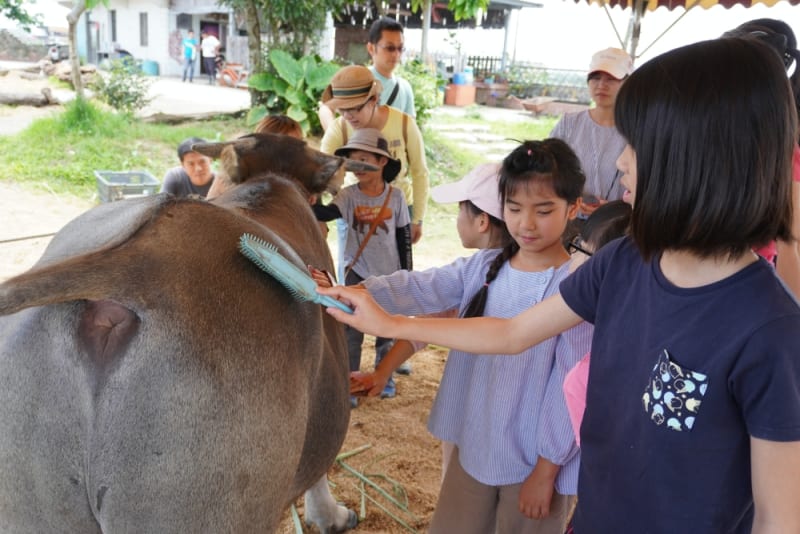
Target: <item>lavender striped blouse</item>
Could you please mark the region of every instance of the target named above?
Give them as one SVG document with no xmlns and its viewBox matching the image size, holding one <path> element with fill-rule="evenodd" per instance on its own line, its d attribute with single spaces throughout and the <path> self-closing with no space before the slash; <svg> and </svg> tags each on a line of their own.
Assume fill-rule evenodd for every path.
<svg viewBox="0 0 800 534">
<path fill-rule="evenodd" d="M 576 494 L 579 459 L 562 390 L 564 376 L 590 348 L 592 326 L 583 324 L 514 356 L 474 355 L 454 350 L 450 352 L 427 426 L 435 437 L 457 444 L 462 467 L 473 477 L 482 483 L 493 486 L 522 483 L 532 470 L 539 455 L 562 467 L 556 481 L 556 490 L 562 494 Z M 392 313 L 425 314 L 456 308 L 463 310 L 484 281 L 485 275 L 498 250 L 482 250 L 468 258 L 461 258 L 447 266 L 420 271 L 399 271 L 391 275 L 366 279 L 365 286 L 378 302 Z M 541 272 L 524 272 L 516 270 L 506 263 L 491 284 L 484 316 L 511 317 L 557 292 L 560 281 L 568 275 L 569 264 Z"/>
</svg>

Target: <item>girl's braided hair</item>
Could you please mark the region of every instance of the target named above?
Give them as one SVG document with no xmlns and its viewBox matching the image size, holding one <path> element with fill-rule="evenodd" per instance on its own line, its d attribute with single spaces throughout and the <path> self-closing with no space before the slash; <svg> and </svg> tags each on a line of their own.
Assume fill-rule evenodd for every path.
<svg viewBox="0 0 800 534">
<path fill-rule="evenodd" d="M 524 141 L 503 159 L 499 183 L 501 202 L 504 206 L 509 195 L 513 195 L 519 187 L 527 187 L 532 183 L 550 186 L 559 198 L 563 198 L 570 204 L 574 204 L 581 194 L 585 181 L 585 176 L 582 170 L 579 159 L 566 142 L 556 138 L 549 138 L 544 140 Z M 477 317 L 482 316 L 486 303 L 489 285 L 496 277 L 503 264 L 514 256 L 519 249 L 517 242 L 512 239 L 495 258 L 488 269 L 483 286 L 477 291 L 462 314 L 462 317 Z"/>
</svg>

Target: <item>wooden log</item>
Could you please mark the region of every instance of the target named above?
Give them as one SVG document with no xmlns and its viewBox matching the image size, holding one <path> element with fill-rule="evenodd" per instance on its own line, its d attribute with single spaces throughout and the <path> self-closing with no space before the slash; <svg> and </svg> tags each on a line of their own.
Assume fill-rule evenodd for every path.
<svg viewBox="0 0 800 534">
<path fill-rule="evenodd" d="M 247 110 L 224 112 L 208 112 L 183 115 L 175 115 L 161 112 L 157 112 L 141 118 L 145 122 L 167 124 L 178 124 L 186 122 L 195 121 L 209 120 L 221 117 L 239 117 L 246 113 Z"/>
<path fill-rule="evenodd" d="M 35 72 L 19 71 L 18 76 L 23 79 L 30 80 L 41 80 L 44 78 L 40 71 Z"/>
<path fill-rule="evenodd" d="M 41 107 L 46 105 L 59 104 L 53 96 L 50 88 L 44 88 L 38 93 L 4 92 L 0 92 L 0 105 L 25 106 Z"/>
</svg>

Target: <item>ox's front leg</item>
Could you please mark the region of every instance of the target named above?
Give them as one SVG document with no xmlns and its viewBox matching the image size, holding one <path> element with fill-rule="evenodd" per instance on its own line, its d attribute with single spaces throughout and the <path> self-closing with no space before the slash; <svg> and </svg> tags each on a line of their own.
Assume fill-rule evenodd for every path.
<svg viewBox="0 0 800 534">
<path fill-rule="evenodd" d="M 321 533 L 326 534 L 345 531 L 353 528 L 357 525 L 358 519 L 356 513 L 341 505 L 337 504 L 330 492 L 327 479 L 327 475 L 323 475 L 317 482 L 306 491 L 304 496 L 305 510 L 305 521 L 308 525 L 312 523 L 317 526 Z"/>
</svg>

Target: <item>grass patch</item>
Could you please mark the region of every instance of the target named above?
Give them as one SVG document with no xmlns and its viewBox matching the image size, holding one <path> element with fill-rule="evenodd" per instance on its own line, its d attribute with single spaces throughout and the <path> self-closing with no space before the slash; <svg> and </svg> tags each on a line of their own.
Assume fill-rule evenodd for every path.
<svg viewBox="0 0 800 534">
<path fill-rule="evenodd" d="M 66 106 L 60 115 L 35 120 L 29 128 L 17 135 L 5 137 L 0 145 L 0 178 L 59 193 L 65 193 L 88 199 L 96 197 L 95 170 L 127 171 L 145 170 L 160 180 L 168 169 L 178 164 L 175 149 L 183 139 L 194 136 L 212 140 L 230 139 L 248 132 L 244 119 L 224 118 L 173 125 L 144 123 L 110 111 L 88 101 L 76 101 Z M 464 149 L 458 142 L 448 138 L 435 128 L 431 127 L 424 130 L 426 154 L 430 173 L 431 187 L 456 180 L 485 159 L 482 154 Z M 515 140 L 544 138 L 555 124 L 556 118 L 535 118 L 519 121 L 493 120 L 478 106 L 464 110 L 464 116 L 456 116 L 435 110 L 430 120 L 432 124 L 455 124 L 487 128 L 490 133 Z M 430 220 L 425 229 L 425 235 L 430 237 L 441 224 L 454 229 L 455 211 L 454 206 L 442 206 L 431 202 L 428 212 Z M 319 146 L 319 139 L 309 139 L 311 146 Z M 456 249 L 461 246 L 456 239 Z"/>
<path fill-rule="evenodd" d="M 223 119 L 172 125 L 143 123 L 102 109 L 87 101 L 73 101 L 59 115 L 35 120 L 29 128 L 17 135 L 5 137 L 0 145 L 0 179 L 9 180 L 59 193 L 66 193 L 87 199 L 93 198 L 96 194 L 95 170 L 125 171 L 130 170 L 146 170 L 160 180 L 168 169 L 178 164 L 176 149 L 181 140 L 193 136 L 214 140 L 227 139 L 245 132 L 244 119 Z"/>
</svg>

